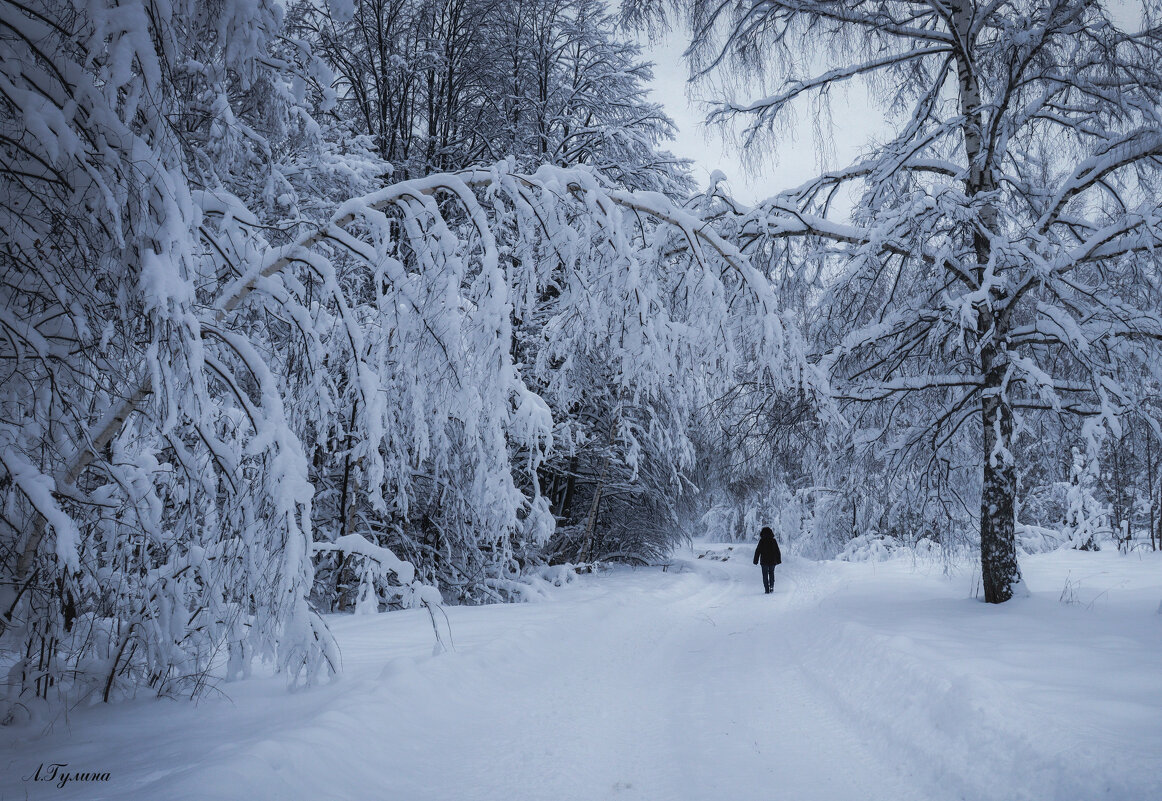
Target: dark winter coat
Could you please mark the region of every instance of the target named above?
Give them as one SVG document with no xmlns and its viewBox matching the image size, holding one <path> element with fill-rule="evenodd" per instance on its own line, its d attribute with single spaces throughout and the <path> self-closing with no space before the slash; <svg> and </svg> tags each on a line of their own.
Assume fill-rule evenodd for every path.
<svg viewBox="0 0 1162 801">
<path fill-rule="evenodd" d="M 777 565 L 781 564 L 781 553 L 777 542 L 773 535 L 768 533 L 761 537 L 755 551 L 753 562 L 755 564 L 770 565 Z"/>
</svg>

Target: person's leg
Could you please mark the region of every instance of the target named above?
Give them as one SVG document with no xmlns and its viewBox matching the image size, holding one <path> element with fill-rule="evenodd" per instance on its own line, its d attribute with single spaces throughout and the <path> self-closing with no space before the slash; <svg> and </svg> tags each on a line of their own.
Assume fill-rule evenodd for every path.
<svg viewBox="0 0 1162 801">
<path fill-rule="evenodd" d="M 773 592 L 774 572 L 774 565 L 763 565 L 762 567 L 764 590 L 768 593 Z"/>
</svg>

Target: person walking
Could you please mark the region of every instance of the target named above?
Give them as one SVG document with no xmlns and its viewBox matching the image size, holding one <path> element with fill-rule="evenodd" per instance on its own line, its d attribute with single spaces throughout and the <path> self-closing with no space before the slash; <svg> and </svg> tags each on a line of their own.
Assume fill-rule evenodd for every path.
<svg viewBox="0 0 1162 801">
<path fill-rule="evenodd" d="M 774 574 L 774 568 L 781 563 L 781 553 L 772 529 L 764 526 L 760 534 L 760 540 L 755 550 L 753 564 L 761 564 L 763 583 L 765 593 L 769 594 L 773 592 Z"/>
</svg>

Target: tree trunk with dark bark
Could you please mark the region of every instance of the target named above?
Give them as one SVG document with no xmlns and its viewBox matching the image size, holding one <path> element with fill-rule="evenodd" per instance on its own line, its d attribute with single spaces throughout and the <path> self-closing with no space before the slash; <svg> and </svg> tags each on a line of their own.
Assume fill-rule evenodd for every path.
<svg viewBox="0 0 1162 801">
<path fill-rule="evenodd" d="M 1010 321 L 1008 304 L 1012 301 L 1001 286 L 987 288 L 986 298 L 977 305 L 977 330 L 982 380 L 981 411 L 983 462 L 980 526 L 981 569 L 986 603 L 1003 603 L 1012 597 L 1014 588 L 1021 580 L 1015 546 L 1016 468 L 1012 451 L 1013 411 L 1005 395 L 1004 382 L 1009 363 L 1005 340 Z M 996 231 L 999 215 L 989 196 L 998 187 L 986 145 L 983 105 L 979 80 L 971 54 L 972 40 L 973 6 L 966 0 L 959 0 L 952 5 L 953 26 L 958 36 L 960 51 L 957 55 L 957 72 L 963 120 L 961 124 L 967 163 L 966 193 L 970 198 L 985 197 L 973 239 L 977 288 L 985 289 L 992 253 L 987 231 Z"/>
<path fill-rule="evenodd" d="M 1015 545 L 1016 468 L 1012 452 L 1013 412 L 1002 393 L 1007 357 L 991 344 L 982 349 L 982 364 L 984 379 L 982 399 L 982 420 L 983 472 L 980 519 L 980 545 L 982 578 L 985 602 L 1001 603 L 1010 599 L 1021 580 Z"/>
</svg>

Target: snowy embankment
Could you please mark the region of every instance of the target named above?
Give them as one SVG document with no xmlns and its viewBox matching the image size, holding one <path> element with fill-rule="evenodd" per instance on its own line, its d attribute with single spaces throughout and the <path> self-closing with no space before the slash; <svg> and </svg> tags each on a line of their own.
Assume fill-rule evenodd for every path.
<svg viewBox="0 0 1162 801">
<path fill-rule="evenodd" d="M 1026 558 L 1023 563 L 1032 597 L 994 608 L 969 599 L 970 573 L 947 579 L 938 567 L 904 560 L 875 564 L 816 563 L 792 559 L 778 570 L 776 595 L 765 596 L 745 546 L 699 546 L 678 556 L 669 570 L 618 570 L 551 590 L 543 603 L 447 609 L 454 650 L 434 656 L 432 625 L 425 611 L 332 619 L 346 662 L 342 680 L 288 695 L 279 678 L 257 677 L 227 685 L 197 705 L 153 700 L 78 711 L 44 735 L 17 729 L 0 730 L 0 799 L 369 799 L 760 799 L 870 801 L 877 799 L 1162 799 L 1162 615 L 1162 555 L 1061 552 Z M 38 782 L 57 762 L 59 771 L 109 773 L 108 782 Z"/>
</svg>

